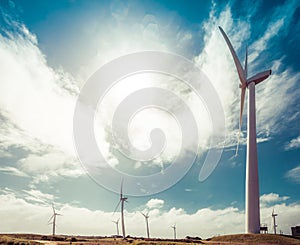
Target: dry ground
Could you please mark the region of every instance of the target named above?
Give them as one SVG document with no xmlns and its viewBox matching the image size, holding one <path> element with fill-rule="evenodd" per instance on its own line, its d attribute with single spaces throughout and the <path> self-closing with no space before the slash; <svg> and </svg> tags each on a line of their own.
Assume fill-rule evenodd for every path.
<svg viewBox="0 0 300 245">
<path fill-rule="evenodd" d="M 97 237 L 77 236 L 55 236 L 57 237 L 31 234 L 0 234 L 0 245 L 118 245 L 123 245 L 127 244 L 138 245 L 187 245 L 189 244 L 194 245 L 199 244 L 240 245 L 249 244 L 272 245 L 300 245 L 300 237 L 297 238 L 289 236 L 265 234 L 252 235 L 248 234 L 243 234 L 219 236 L 204 240 L 180 239 L 177 240 L 157 239 L 129 238 L 126 240 L 119 238 Z"/>
</svg>

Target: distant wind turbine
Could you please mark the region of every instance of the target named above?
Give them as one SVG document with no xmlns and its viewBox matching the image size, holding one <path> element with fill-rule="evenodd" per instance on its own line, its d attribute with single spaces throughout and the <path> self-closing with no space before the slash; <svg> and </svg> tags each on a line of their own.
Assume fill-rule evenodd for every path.
<svg viewBox="0 0 300 245">
<path fill-rule="evenodd" d="M 219 28 L 228 46 L 233 58 L 238 74 L 240 80 L 241 96 L 240 114 L 239 121 L 239 132 L 237 148 L 236 154 L 237 154 L 240 134 L 242 123 L 242 118 L 244 103 L 246 88 L 248 88 L 248 113 L 247 136 L 247 151 L 246 174 L 246 198 L 245 205 L 246 203 L 245 212 L 245 228 L 247 233 L 260 233 L 260 221 L 259 198 L 259 190 L 258 167 L 257 147 L 256 136 L 256 122 L 255 99 L 255 85 L 263 81 L 268 78 L 271 74 L 271 70 L 267 70 L 259 73 L 249 78 L 247 72 L 247 48 L 246 51 L 245 67 L 243 68 L 230 41 L 225 33 L 219 25 Z"/>
<path fill-rule="evenodd" d="M 121 183 L 120 195 L 120 199 L 115 209 L 114 214 L 118 208 L 121 202 L 121 215 L 122 231 L 123 236 L 124 240 L 126 236 L 125 230 L 124 213 L 124 202 L 128 202 L 127 201 L 128 198 L 123 196 L 123 179 Z"/>
<path fill-rule="evenodd" d="M 274 213 L 274 209 L 273 209 L 272 213 L 273 223 L 274 233 L 276 236 L 276 230 L 277 226 L 276 221 L 276 216 L 277 216 L 279 215 Z"/>
<path fill-rule="evenodd" d="M 176 224 L 173 224 L 175 225 L 170 227 L 173 228 L 174 234 L 174 240 L 176 240 Z"/>
<path fill-rule="evenodd" d="M 119 236 L 119 219 L 116 221 L 111 221 L 116 224 L 117 232 L 117 236 Z"/>
<path fill-rule="evenodd" d="M 52 204 L 53 214 L 50 219 L 49 218 L 48 224 L 52 224 L 53 226 L 53 233 L 52 231 L 53 236 L 55 236 L 56 222 L 56 216 L 62 216 L 62 215 L 56 212 L 54 206 L 54 204 Z M 53 220 L 52 221 L 52 222 L 49 221 Z"/>
<path fill-rule="evenodd" d="M 146 224 L 147 234 L 148 240 L 150 238 L 149 231 L 149 225 L 148 223 L 149 215 L 148 216 L 149 212 L 146 213 L 148 214 L 145 214 L 141 212 L 141 213 L 145 218 Z"/>
</svg>

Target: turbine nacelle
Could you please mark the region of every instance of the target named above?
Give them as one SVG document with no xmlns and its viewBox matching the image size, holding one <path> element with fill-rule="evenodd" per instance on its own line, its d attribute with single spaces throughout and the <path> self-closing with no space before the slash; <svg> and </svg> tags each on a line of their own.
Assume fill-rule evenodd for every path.
<svg viewBox="0 0 300 245">
<path fill-rule="evenodd" d="M 271 75 L 272 71 L 271 70 L 267 70 L 262 72 L 261 72 L 253 76 L 248 79 L 247 80 L 247 85 L 253 82 L 255 82 L 255 84 L 257 84 L 263 81 L 269 77 Z"/>
</svg>

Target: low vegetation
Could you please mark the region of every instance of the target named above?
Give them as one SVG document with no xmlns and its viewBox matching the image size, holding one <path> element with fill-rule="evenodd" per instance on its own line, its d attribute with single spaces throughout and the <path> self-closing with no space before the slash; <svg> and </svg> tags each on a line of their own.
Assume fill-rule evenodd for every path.
<svg viewBox="0 0 300 245">
<path fill-rule="evenodd" d="M 64 236 L 62 235 L 54 237 L 50 235 L 49 236 L 30 234 L 0 234 L 0 245 L 125 245 L 129 244 L 136 245 L 184 245 L 191 244 L 191 245 L 204 244 L 234 245 L 242 244 L 281 245 L 300 245 L 300 238 L 296 238 L 291 236 L 266 234 L 242 234 L 219 236 L 204 240 L 198 237 L 186 237 L 186 239 L 176 239 L 176 241 L 172 239 L 150 239 L 129 237 L 125 240 L 120 238 L 94 236 Z"/>
</svg>

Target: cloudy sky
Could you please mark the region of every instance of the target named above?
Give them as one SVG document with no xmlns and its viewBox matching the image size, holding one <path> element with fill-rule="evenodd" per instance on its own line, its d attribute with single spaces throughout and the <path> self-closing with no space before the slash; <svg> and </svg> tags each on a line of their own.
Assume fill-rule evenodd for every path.
<svg viewBox="0 0 300 245">
<path fill-rule="evenodd" d="M 272 76 L 257 86 L 257 125 L 261 206 L 261 223 L 267 224 L 271 232 L 271 215 L 273 208 L 278 214 L 278 229 L 289 235 L 291 226 L 300 225 L 300 111 L 300 66 L 298 61 L 300 36 L 300 6 L 298 1 L 193 1 L 91 1 L 45 1 L 29 0 L 10 1 L 2 0 L 0 4 L 0 160 L 0 232 L 21 232 L 51 234 L 51 226 L 46 223 L 52 215 L 51 203 L 62 215 L 57 220 L 57 234 L 106 235 L 116 234 L 115 225 L 112 220 L 118 220 L 119 212 L 113 213 L 119 198 L 118 194 L 110 191 L 92 178 L 78 158 L 75 147 L 73 132 L 73 118 L 76 102 L 82 88 L 91 75 L 109 61 L 130 53 L 151 50 L 175 53 L 190 60 L 205 73 L 215 89 L 224 111 L 225 118 L 226 140 L 222 156 L 215 170 L 205 181 L 199 183 L 198 176 L 210 146 L 211 124 L 204 102 L 196 96 L 194 92 L 179 80 L 161 75 L 141 74 L 121 81 L 109 91 L 98 106 L 98 120 L 95 129 L 98 146 L 111 166 L 120 171 L 133 175 L 145 175 L 164 171 L 172 162 L 180 151 L 181 143 L 180 127 L 168 113 L 161 112 L 156 108 L 138 112 L 128 128 L 128 136 L 134 146 L 142 151 L 150 147 L 149 134 L 153 128 L 160 128 L 165 132 L 167 144 L 159 157 L 150 161 L 129 163 L 117 150 L 116 143 L 109 133 L 114 112 L 123 99 L 141 88 L 160 87 L 182 97 L 193 113 L 197 122 L 199 139 L 198 157 L 187 173 L 174 185 L 168 189 L 156 194 L 137 197 L 129 196 L 129 201 L 125 206 L 125 218 L 127 235 L 146 236 L 144 217 L 139 212 L 149 212 L 150 235 L 154 237 L 173 237 L 172 225 L 176 223 L 178 237 L 193 236 L 208 237 L 219 234 L 242 233 L 244 229 L 244 211 L 246 140 L 246 110 L 244 110 L 244 123 L 242 127 L 241 146 L 235 157 L 239 111 L 239 83 L 233 61 L 218 28 L 222 26 L 232 42 L 240 59 L 244 61 L 246 45 L 249 53 L 249 75 L 272 68 Z M 119 186 L 122 180 L 111 178 L 115 185 Z M 126 178 L 123 189 L 126 194 Z M 170 106 L 179 106 L 171 101 Z"/>
</svg>

